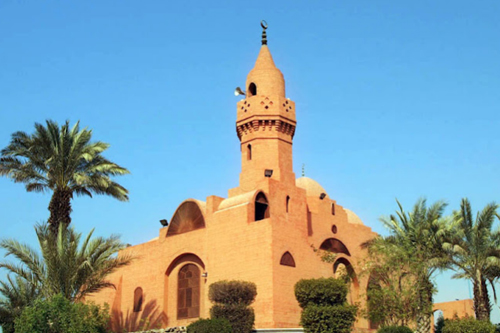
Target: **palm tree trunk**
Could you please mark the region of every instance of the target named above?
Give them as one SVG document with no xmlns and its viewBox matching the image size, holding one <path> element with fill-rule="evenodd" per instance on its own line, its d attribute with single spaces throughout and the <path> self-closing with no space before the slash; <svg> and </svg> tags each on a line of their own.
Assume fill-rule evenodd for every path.
<svg viewBox="0 0 500 333">
<path fill-rule="evenodd" d="M 474 301 L 474 308 L 476 319 L 481 320 L 489 320 L 490 318 L 491 306 L 489 302 L 489 297 L 485 280 L 481 278 L 481 281 L 474 281 L 473 285 Z"/>
<path fill-rule="evenodd" d="M 48 222 L 50 226 L 50 230 L 55 234 L 57 234 L 59 227 L 61 223 L 67 227 L 71 222 L 70 212 L 72 211 L 71 206 L 72 191 L 68 190 L 64 190 L 56 188 L 53 194 L 48 208 L 50 212 L 50 216 Z"/>
<path fill-rule="evenodd" d="M 422 314 L 418 316 L 417 321 L 417 327 L 416 332 L 419 333 L 430 333 L 431 331 L 431 316 L 427 314 Z"/>
<path fill-rule="evenodd" d="M 423 277 L 419 282 L 420 287 L 419 290 L 419 308 L 420 312 L 417 318 L 417 326 L 416 333 L 431 333 L 431 325 L 432 307 L 433 301 L 432 297 L 433 289 L 433 285 L 428 277 Z"/>
</svg>

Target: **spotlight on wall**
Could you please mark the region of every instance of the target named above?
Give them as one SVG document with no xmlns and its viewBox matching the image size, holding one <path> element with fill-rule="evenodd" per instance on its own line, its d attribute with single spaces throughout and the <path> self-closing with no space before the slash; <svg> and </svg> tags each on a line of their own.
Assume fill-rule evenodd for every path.
<svg viewBox="0 0 500 333">
<path fill-rule="evenodd" d="M 273 172 L 273 170 L 271 169 L 265 169 L 265 177 L 271 178 L 270 177 L 272 176 Z"/>
<path fill-rule="evenodd" d="M 322 200 L 326 197 L 326 193 L 321 193 L 319 198 Z"/>
<path fill-rule="evenodd" d="M 240 87 L 237 87 L 234 92 L 235 97 L 236 96 L 241 95 L 245 95 L 245 92 L 243 91 L 242 90 Z"/>
<path fill-rule="evenodd" d="M 166 219 L 161 219 L 160 222 L 164 228 L 165 227 L 168 226 L 169 223 L 168 222 Z"/>
<path fill-rule="evenodd" d="M 205 273 L 202 273 L 201 277 L 207 278 L 208 276 L 208 272 L 203 272 Z"/>
</svg>

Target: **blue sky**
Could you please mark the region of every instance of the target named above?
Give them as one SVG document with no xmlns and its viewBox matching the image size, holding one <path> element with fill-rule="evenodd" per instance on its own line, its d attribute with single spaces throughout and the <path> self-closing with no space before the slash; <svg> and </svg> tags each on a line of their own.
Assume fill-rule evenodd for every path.
<svg viewBox="0 0 500 333">
<path fill-rule="evenodd" d="M 28 1 L 0 0 L 0 147 L 5 147 L 16 130 L 32 132 L 34 123 L 52 119 L 61 123 L 68 119 L 93 129 L 94 138 L 112 144 L 106 156 L 132 171 L 118 181 L 131 191 L 128 204 L 104 197 L 74 199 L 73 226 L 84 233 L 95 227 L 97 235 L 121 234 L 125 243 L 137 244 L 158 236 L 159 219 L 171 217 L 178 204 L 190 197 L 203 200 L 209 195 L 227 196 L 227 189 L 237 186 L 240 169 L 239 143 L 235 130 L 236 108 L 235 86 L 243 86 L 260 48 L 260 20 L 267 20 L 269 45 L 276 64 L 286 76 L 287 96 L 296 102 L 298 124 L 294 141 L 294 170 L 299 177 L 304 163 L 306 176 L 316 179 L 339 204 L 356 212 L 375 232 L 387 234 L 377 218 L 395 211 L 397 197 L 408 210 L 423 195 L 431 202 L 444 198 L 452 209 L 458 208 L 461 197 L 468 197 L 476 211 L 499 198 L 500 139 L 497 133 L 500 123 L 500 1 L 252 1 Z M 23 186 L 0 177 L 0 236 L 35 243 L 33 224 L 47 219 L 50 194 L 26 193 Z M 450 281 L 450 273 L 439 275 L 436 302 L 470 297 L 466 281 Z M 497 304 L 491 321 L 500 322 Z"/>
</svg>

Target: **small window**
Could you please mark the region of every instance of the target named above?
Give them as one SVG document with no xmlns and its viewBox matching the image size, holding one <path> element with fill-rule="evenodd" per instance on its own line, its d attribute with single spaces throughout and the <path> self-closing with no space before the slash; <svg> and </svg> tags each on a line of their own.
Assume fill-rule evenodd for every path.
<svg viewBox="0 0 500 333">
<path fill-rule="evenodd" d="M 139 287 L 135 289 L 134 294 L 134 304 L 133 311 L 135 312 L 139 312 L 142 310 L 143 296 L 143 292 L 141 287 Z"/>
<path fill-rule="evenodd" d="M 251 82 L 248 88 L 248 92 L 247 93 L 249 97 L 257 95 L 257 88 L 255 84 L 255 83 Z"/>
<path fill-rule="evenodd" d="M 331 230 L 333 234 L 336 234 L 337 232 L 337 226 L 336 225 L 332 225 L 332 226 Z"/>
<path fill-rule="evenodd" d="M 255 221 L 264 220 L 262 219 L 268 218 L 270 217 L 268 200 L 264 194 L 264 193 L 260 192 L 257 196 L 255 202 Z"/>
<path fill-rule="evenodd" d="M 291 255 L 288 251 L 283 254 L 281 259 L 280 261 L 280 265 L 292 267 L 296 267 L 296 265 L 292 255 Z"/>
<path fill-rule="evenodd" d="M 252 147 L 249 143 L 247 146 L 247 160 L 251 160 L 252 158 Z"/>
<path fill-rule="evenodd" d="M 287 196 L 286 201 L 286 211 L 288 214 L 289 210 L 289 204 L 290 198 L 291 197 Z"/>
<path fill-rule="evenodd" d="M 331 211 L 332 215 L 335 215 L 335 203 L 332 203 L 331 206 Z"/>
</svg>

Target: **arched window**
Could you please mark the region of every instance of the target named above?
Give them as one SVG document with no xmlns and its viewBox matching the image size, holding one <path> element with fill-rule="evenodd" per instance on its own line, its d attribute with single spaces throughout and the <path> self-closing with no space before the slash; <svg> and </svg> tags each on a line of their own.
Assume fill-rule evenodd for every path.
<svg viewBox="0 0 500 333">
<path fill-rule="evenodd" d="M 247 160 L 251 160 L 252 158 L 252 147 L 249 143 L 247 146 Z"/>
<path fill-rule="evenodd" d="M 296 265 L 293 257 L 287 250 L 282 256 L 280 261 L 280 265 L 294 267 L 296 267 Z"/>
<path fill-rule="evenodd" d="M 289 210 L 289 204 L 290 198 L 291 197 L 287 196 L 286 201 L 286 211 L 288 214 Z"/>
<path fill-rule="evenodd" d="M 247 94 L 248 96 L 249 97 L 257 95 L 257 88 L 255 84 L 255 83 L 251 82 L 248 88 Z"/>
<path fill-rule="evenodd" d="M 195 264 L 187 264 L 180 269 L 178 276 L 178 290 L 177 313 L 177 319 L 196 318 L 200 316 L 200 270 Z"/>
<path fill-rule="evenodd" d="M 141 287 L 137 287 L 134 292 L 134 302 L 133 311 L 135 312 L 139 312 L 142 310 L 143 296 L 143 291 Z"/>
<path fill-rule="evenodd" d="M 335 203 L 332 203 L 331 206 L 331 211 L 332 215 L 335 215 Z"/>
<path fill-rule="evenodd" d="M 268 218 L 270 217 L 269 206 L 268 201 L 264 193 L 260 192 L 256 197 L 255 202 L 255 221 L 264 220 L 262 219 Z"/>
<path fill-rule="evenodd" d="M 342 253 L 347 255 L 350 256 L 350 254 L 346 246 L 339 240 L 335 238 L 330 238 L 328 239 L 327 239 L 321 244 L 320 249 L 323 250 L 335 253 Z"/>
</svg>

